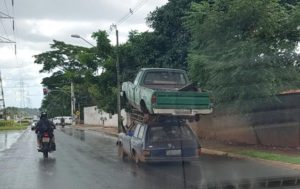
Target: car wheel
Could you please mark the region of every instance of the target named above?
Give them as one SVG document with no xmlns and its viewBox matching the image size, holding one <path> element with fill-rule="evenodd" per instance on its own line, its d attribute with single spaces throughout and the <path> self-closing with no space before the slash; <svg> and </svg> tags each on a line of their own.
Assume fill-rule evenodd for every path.
<svg viewBox="0 0 300 189">
<path fill-rule="evenodd" d="M 140 161 L 138 156 L 135 152 L 134 156 L 134 160 L 137 166 L 138 165 L 140 164 Z"/>
<path fill-rule="evenodd" d="M 121 144 L 119 144 L 118 147 L 118 156 L 123 160 L 125 156 L 125 154 L 123 148 Z"/>
</svg>

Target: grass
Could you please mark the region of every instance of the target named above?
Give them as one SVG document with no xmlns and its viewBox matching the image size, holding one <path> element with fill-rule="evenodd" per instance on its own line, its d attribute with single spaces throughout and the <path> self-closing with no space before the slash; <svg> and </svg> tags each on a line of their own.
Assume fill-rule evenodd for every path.
<svg viewBox="0 0 300 189">
<path fill-rule="evenodd" d="M 289 163 L 296 164 L 300 165 L 300 157 L 298 156 L 285 155 L 277 153 L 270 152 L 266 152 L 257 150 L 243 150 L 239 151 L 235 151 L 235 153 L 242 155 L 248 156 L 251 157 L 263 159 L 277 161 Z"/>
<path fill-rule="evenodd" d="M 23 130 L 27 128 L 28 126 L 28 124 L 26 123 L 22 123 L 21 125 L 18 123 L 13 123 L 15 124 L 3 125 L 5 126 L 0 126 L 0 131 L 16 130 Z"/>
</svg>

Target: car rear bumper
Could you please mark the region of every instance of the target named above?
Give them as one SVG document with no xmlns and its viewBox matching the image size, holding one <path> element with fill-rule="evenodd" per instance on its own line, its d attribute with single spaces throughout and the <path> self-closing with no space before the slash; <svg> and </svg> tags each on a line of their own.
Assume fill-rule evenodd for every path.
<svg viewBox="0 0 300 189">
<path fill-rule="evenodd" d="M 195 157 L 146 157 L 142 160 L 145 162 L 150 162 L 148 163 L 153 162 L 175 162 L 190 161 L 195 161 L 199 160 L 199 157 L 197 156 L 193 156 Z"/>
<path fill-rule="evenodd" d="M 170 114 L 174 115 L 189 116 L 193 116 L 197 114 L 208 114 L 212 113 L 213 109 L 212 108 L 204 109 L 160 109 L 154 108 L 153 111 L 156 114 Z"/>
</svg>

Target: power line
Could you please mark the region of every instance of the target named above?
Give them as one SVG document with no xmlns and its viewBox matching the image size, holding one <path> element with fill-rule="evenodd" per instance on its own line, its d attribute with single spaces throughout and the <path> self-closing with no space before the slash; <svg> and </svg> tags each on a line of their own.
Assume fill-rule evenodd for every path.
<svg viewBox="0 0 300 189">
<path fill-rule="evenodd" d="M 0 12 L 0 18 L 1 24 L 3 28 L 5 36 L 6 37 L 0 36 L 0 43 L 14 43 L 15 45 L 14 44 L 15 50 L 14 49 L 16 55 L 16 42 L 10 39 L 9 38 L 8 33 L 4 24 L 2 20 L 3 19 L 11 19 L 12 21 L 12 26 L 13 32 L 15 28 L 14 25 L 14 19 L 13 17 L 9 15 L 9 10 L 6 3 L 6 0 L 4 0 L 5 5 L 7 12 L 7 14 L 1 11 Z M 12 0 L 12 5 L 14 4 Z"/>
<path fill-rule="evenodd" d="M 7 14 L 9 14 L 9 10 L 7 5 L 6 0 L 4 0 L 4 2 L 7 12 Z"/>
<path fill-rule="evenodd" d="M 115 30 L 116 26 L 120 25 L 130 18 L 131 16 L 146 4 L 149 0 L 143 0 L 138 3 L 136 5 L 133 9 L 130 8 L 128 13 L 119 19 L 116 23 L 111 25 L 109 29 L 109 33 L 108 31 L 109 35 L 113 30 L 114 28 Z"/>
</svg>

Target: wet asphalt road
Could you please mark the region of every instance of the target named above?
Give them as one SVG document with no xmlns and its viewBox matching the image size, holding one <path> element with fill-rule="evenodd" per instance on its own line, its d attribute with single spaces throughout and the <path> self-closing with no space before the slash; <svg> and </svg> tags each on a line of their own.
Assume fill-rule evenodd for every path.
<svg viewBox="0 0 300 189">
<path fill-rule="evenodd" d="M 55 132 L 57 147 L 57 151 L 49 155 L 49 159 L 43 159 L 42 154 L 36 151 L 36 140 L 34 132 L 26 130 L 11 148 L 0 152 L 0 189 L 34 189 L 51 188 L 82 189 L 108 189 L 110 188 L 115 189 L 128 188 L 132 189 L 149 188 L 157 189 L 162 188 L 196 188 L 201 188 L 208 185 L 213 186 L 246 182 L 255 182 L 259 179 L 268 179 L 288 177 L 300 177 L 299 171 L 266 165 L 258 162 L 246 160 L 233 159 L 225 157 L 210 156 L 204 155 L 197 161 L 189 164 L 175 163 L 145 164 L 138 167 L 132 162 L 128 160 L 122 161 L 117 156 L 117 150 L 115 146 L 116 139 L 112 137 L 96 133 L 66 128 L 62 130 L 58 128 Z"/>
</svg>

